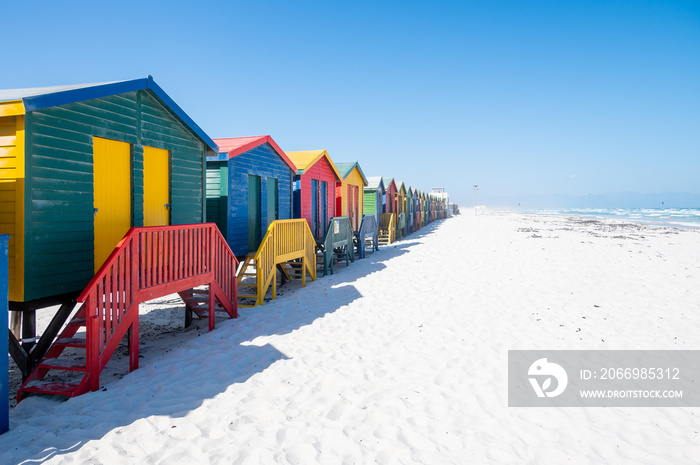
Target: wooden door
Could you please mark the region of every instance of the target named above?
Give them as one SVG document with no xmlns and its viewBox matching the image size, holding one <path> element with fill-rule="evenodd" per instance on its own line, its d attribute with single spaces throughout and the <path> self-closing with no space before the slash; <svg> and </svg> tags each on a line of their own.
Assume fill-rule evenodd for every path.
<svg viewBox="0 0 700 465">
<path fill-rule="evenodd" d="M 150 147 L 144 147 L 144 217 L 143 226 L 162 226 L 170 224 L 170 203 L 169 196 L 170 192 L 169 159 L 169 151 Z"/>
<path fill-rule="evenodd" d="M 267 209 L 266 213 L 267 227 L 274 221 L 278 219 L 278 180 L 274 178 L 267 178 Z"/>
<path fill-rule="evenodd" d="M 311 230 L 316 239 L 320 239 L 319 230 L 319 199 L 318 184 L 318 180 L 314 179 L 311 179 Z"/>
<path fill-rule="evenodd" d="M 99 269 L 131 226 L 132 207 L 131 202 L 131 146 L 127 143 L 93 137 L 93 182 L 94 204 L 94 266 L 95 272 Z"/>
<path fill-rule="evenodd" d="M 361 220 L 360 209 L 361 203 L 359 197 L 359 192 L 360 186 L 354 186 L 353 189 L 354 214 L 354 231 L 359 231 Z"/>
<path fill-rule="evenodd" d="M 249 251 L 256 251 L 261 242 L 261 203 L 260 199 L 261 189 L 259 176 L 249 175 L 248 178 L 248 247 Z"/>
<path fill-rule="evenodd" d="M 319 238 L 323 238 L 325 236 L 328 223 L 329 219 L 328 214 L 328 200 L 327 181 L 321 181 L 320 198 L 321 203 L 320 214 L 320 231 Z"/>
<path fill-rule="evenodd" d="M 353 201 L 352 203 L 353 196 L 352 194 L 353 190 L 353 186 L 349 184 L 347 186 L 347 209 L 350 226 L 352 229 L 354 226 L 354 218 Z"/>
</svg>

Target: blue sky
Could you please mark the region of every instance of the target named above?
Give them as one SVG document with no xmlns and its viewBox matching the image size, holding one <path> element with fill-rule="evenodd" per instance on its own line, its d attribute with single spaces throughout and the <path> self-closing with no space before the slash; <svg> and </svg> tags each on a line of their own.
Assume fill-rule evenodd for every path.
<svg viewBox="0 0 700 465">
<path fill-rule="evenodd" d="M 359 161 L 366 175 L 392 176 L 424 190 L 443 185 L 456 203 L 473 203 L 473 184 L 478 184 L 483 204 L 530 195 L 683 192 L 700 195 L 700 1 L 526 1 L 385 2 L 225 1 L 112 2 L 40 0 L 3 5 L 5 35 L 1 89 L 123 80 L 150 75 L 212 138 L 270 134 L 285 151 L 325 148 L 336 162 Z"/>
</svg>

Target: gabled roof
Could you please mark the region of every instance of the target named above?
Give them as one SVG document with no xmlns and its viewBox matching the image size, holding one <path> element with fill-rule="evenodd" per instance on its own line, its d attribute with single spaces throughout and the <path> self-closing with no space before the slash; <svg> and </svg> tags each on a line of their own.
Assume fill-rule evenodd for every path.
<svg viewBox="0 0 700 465">
<path fill-rule="evenodd" d="M 358 171 L 363 181 L 365 187 L 368 185 L 368 181 L 360 167 L 359 162 L 345 162 L 341 163 L 335 163 L 336 167 L 341 176 L 341 179 L 344 180 L 351 173 L 353 169 L 357 168 Z"/>
<path fill-rule="evenodd" d="M 395 183 L 393 178 L 387 177 L 383 177 L 383 183 L 385 187 L 385 190 L 389 190 L 390 185 L 393 184 L 396 189 L 396 183 Z"/>
<path fill-rule="evenodd" d="M 323 157 L 325 156 L 331 168 L 338 180 L 342 180 L 341 176 L 332 160 L 325 149 L 323 150 L 302 151 L 286 152 L 286 154 L 297 167 L 296 175 L 302 175 L 312 166 L 319 161 Z"/>
<path fill-rule="evenodd" d="M 381 176 L 377 176 L 375 177 L 371 177 L 367 178 L 368 182 L 368 185 L 364 188 L 368 189 L 375 190 L 380 190 L 380 188 L 383 193 L 386 190 Z"/>
<path fill-rule="evenodd" d="M 207 161 L 226 160 L 246 152 L 266 143 L 270 144 L 275 152 L 283 159 L 293 172 L 297 172 L 297 167 L 289 158 L 286 154 L 268 134 L 262 136 L 258 136 L 214 139 L 214 141 L 219 147 L 219 155 L 212 157 L 207 157 Z"/>
<path fill-rule="evenodd" d="M 406 189 L 406 185 L 401 181 L 395 181 L 395 183 L 397 187 L 397 192 L 401 190 L 403 188 L 404 192 Z"/>
<path fill-rule="evenodd" d="M 177 118 L 181 120 L 187 127 L 217 154 L 220 150 L 213 141 L 153 80 L 152 76 L 147 77 L 133 80 L 101 83 L 35 88 L 0 90 L 0 102 L 21 101 L 23 105 L 25 113 L 50 107 L 139 90 L 151 90 Z"/>
</svg>

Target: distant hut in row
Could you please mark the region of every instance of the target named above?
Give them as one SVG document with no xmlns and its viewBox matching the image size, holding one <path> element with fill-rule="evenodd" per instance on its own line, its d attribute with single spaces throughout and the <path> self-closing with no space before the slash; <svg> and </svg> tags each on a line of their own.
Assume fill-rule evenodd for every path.
<svg viewBox="0 0 700 465">
<path fill-rule="evenodd" d="M 413 196 L 413 190 L 410 185 L 406 185 L 406 194 L 405 198 L 406 206 L 406 234 L 410 234 L 414 231 L 413 222 L 414 211 Z"/>
<path fill-rule="evenodd" d="M 413 188 L 413 206 L 414 218 L 413 223 L 414 231 L 417 231 L 421 226 L 420 221 L 421 217 L 420 212 L 420 192 L 417 188 Z"/>
<path fill-rule="evenodd" d="M 351 162 L 347 163 L 336 163 L 335 165 L 339 173 L 342 180 L 337 183 L 336 188 L 336 216 L 348 216 L 352 228 L 355 232 L 359 231 L 360 226 L 364 209 L 364 189 L 368 184 L 367 179 L 362 171 L 358 162 Z"/>
<path fill-rule="evenodd" d="M 396 181 L 397 191 L 396 202 L 397 208 L 397 213 L 405 213 L 406 209 L 406 185 L 401 181 Z"/>
<path fill-rule="evenodd" d="M 397 213 L 397 187 L 395 182 L 393 178 L 389 177 L 383 177 L 383 183 L 385 187 L 385 198 L 384 202 L 383 213 Z"/>
<path fill-rule="evenodd" d="M 364 214 L 371 214 L 375 215 L 376 221 L 381 224 L 381 215 L 383 212 L 383 201 L 385 190 L 382 177 L 379 176 L 375 177 L 371 177 L 367 178 L 368 183 L 364 190 Z"/>
</svg>

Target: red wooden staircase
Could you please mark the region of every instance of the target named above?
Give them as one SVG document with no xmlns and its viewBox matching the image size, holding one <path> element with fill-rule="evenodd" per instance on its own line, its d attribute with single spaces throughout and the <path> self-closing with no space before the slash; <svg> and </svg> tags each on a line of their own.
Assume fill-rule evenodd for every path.
<svg viewBox="0 0 700 465">
<path fill-rule="evenodd" d="M 196 307 L 195 314 L 208 317 L 210 330 L 214 329 L 216 309 L 222 310 L 232 318 L 237 317 L 237 287 L 236 272 L 238 262 L 215 224 L 204 224 L 131 228 L 77 299 L 80 308 L 18 391 L 18 402 L 29 393 L 53 394 L 73 397 L 99 388 L 99 375 L 124 336 L 128 336 L 130 372 L 138 367 L 138 338 L 139 304 L 147 301 L 174 293 L 179 293 L 189 308 Z"/>
</svg>

